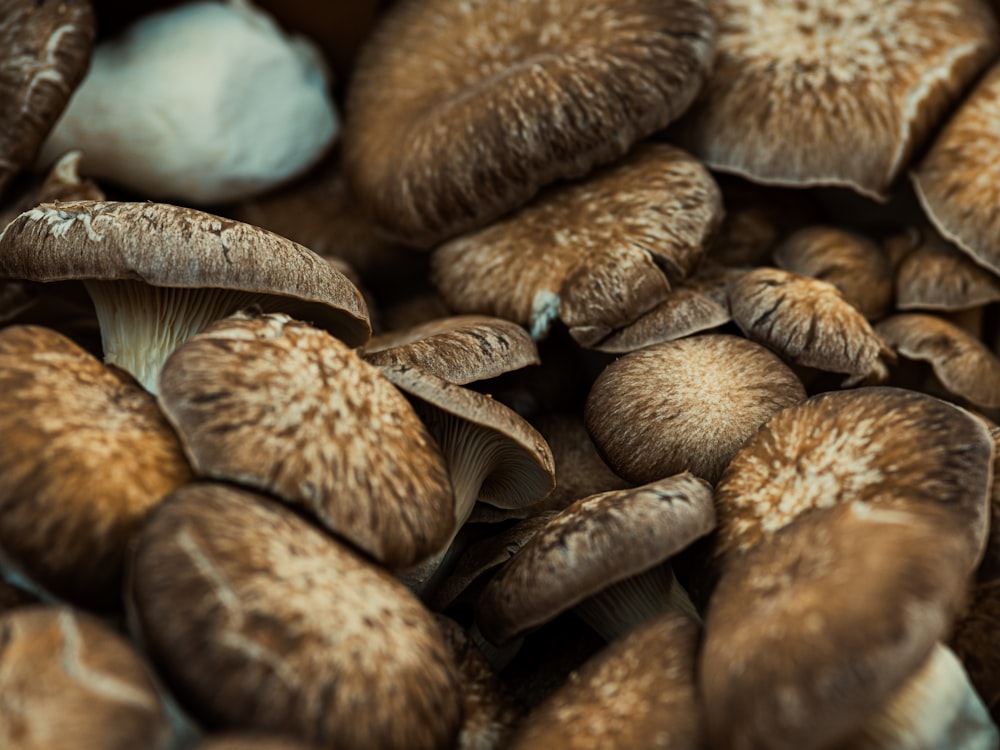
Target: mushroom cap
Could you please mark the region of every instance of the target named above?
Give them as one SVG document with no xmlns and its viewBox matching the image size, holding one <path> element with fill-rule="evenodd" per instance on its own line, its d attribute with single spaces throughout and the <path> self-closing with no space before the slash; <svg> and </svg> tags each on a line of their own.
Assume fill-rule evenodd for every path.
<svg viewBox="0 0 1000 750">
<path fill-rule="evenodd" d="M 709 82 L 688 114 L 678 125 L 676 139 L 714 169 L 737 174 L 762 183 L 799 186 L 842 185 L 873 198 L 881 198 L 917 148 L 963 89 L 991 59 L 997 50 L 998 24 L 988 3 L 978 0 L 908 0 L 874 5 L 866 0 L 843 0 L 832 5 L 824 0 L 781 0 L 764 4 L 756 0 L 710 0 L 709 5 L 719 24 L 716 61 Z"/>
<path fill-rule="evenodd" d="M 208 736 L 198 743 L 192 750 L 310 750 L 314 746 L 304 744 L 297 740 L 283 736 L 241 733 L 227 733 Z"/>
<path fill-rule="evenodd" d="M 401 583 L 317 530 L 287 508 L 246 491 L 217 484 L 191 484 L 172 495 L 150 518 L 137 543 L 131 585 L 139 624 L 150 652 L 191 710 L 214 726 L 282 732 L 322 746 L 425 750 L 447 746 L 459 728 L 460 714 L 457 676 L 434 619 Z"/>
<path fill-rule="evenodd" d="M 966 254 L 944 240 L 935 231 L 914 231 L 907 234 L 913 247 L 898 263 L 895 274 L 895 305 L 898 310 L 960 310 L 973 308 L 1000 300 L 1000 280 L 996 275 L 974 261 Z M 905 238 L 899 237 L 896 242 L 906 242 Z"/>
<path fill-rule="evenodd" d="M 582 176 L 593 167 L 619 158 L 636 142 L 667 125 L 688 107 L 709 73 L 716 29 L 703 0 L 624 0 L 597 4 L 580 0 L 512 0 L 501 5 L 485 0 L 460 3 L 410 0 L 390 11 L 360 56 L 348 96 L 343 140 L 345 165 L 356 193 L 382 226 L 412 243 L 427 245 L 485 224 L 528 201 L 541 187 L 557 180 Z"/>
<path fill-rule="evenodd" d="M 215 323 L 173 352 L 160 373 L 158 400 L 163 411 L 181 437 L 184 448 L 198 476 L 229 481 L 275 495 L 319 520 L 322 525 L 392 569 L 405 568 L 429 556 L 447 541 L 453 525 L 454 499 L 443 455 L 405 397 L 381 374 L 342 342 L 323 331 L 280 314 L 256 315 L 240 313 Z"/>
<path fill-rule="evenodd" d="M 709 604 L 699 668 L 701 693 L 713 746 L 742 749 L 809 750 L 829 747 L 859 728 L 924 663 L 935 643 L 947 634 L 963 596 L 971 557 L 963 524 L 948 508 L 923 504 L 889 508 L 863 502 L 850 502 L 801 516 L 753 550 L 724 574 Z"/>
<path fill-rule="evenodd" d="M 805 398 L 806 393 L 799 379 L 778 357 L 760 345 L 733 335 L 707 334 L 651 346 L 628 354 L 608 366 L 592 385 L 584 413 L 587 428 L 599 452 L 615 472 L 635 483 L 645 483 L 687 470 L 714 483 L 737 450 L 774 413 Z"/>
<path fill-rule="evenodd" d="M 994 717 L 1000 716 L 1000 650 L 996 636 L 997 624 L 1000 620 L 1000 579 L 971 586 L 964 612 L 956 620 L 949 642 L 951 647 L 962 662 L 973 684 Z"/>
<path fill-rule="evenodd" d="M 710 484 L 690 474 L 681 474 L 639 487 L 598 494 L 575 502 L 535 533 L 488 584 L 477 603 L 476 621 L 483 634 L 493 643 L 501 644 L 538 627 L 606 587 L 661 564 L 716 526 Z"/>
<path fill-rule="evenodd" d="M 260 228 L 191 209 L 167 204 L 78 201 L 41 205 L 22 214 L 0 233 L 0 277 L 46 282 L 68 280 L 137 280 L 153 286 L 237 290 L 261 295 L 261 305 L 293 312 L 334 334 L 352 346 L 366 342 L 371 332 L 364 300 L 353 284 L 324 260 L 302 246 Z"/>
<path fill-rule="evenodd" d="M 481 230 L 458 237 L 438 247 L 431 256 L 431 278 L 451 308 L 465 313 L 482 312 L 510 319 L 528 328 L 536 339 L 544 337 L 557 316 L 581 345 L 590 346 L 668 298 L 671 283 L 687 277 L 704 257 L 706 243 L 722 216 L 721 194 L 707 169 L 687 154 L 666 144 L 642 144 L 620 161 L 579 181 L 550 188 L 521 210 Z"/>
</svg>

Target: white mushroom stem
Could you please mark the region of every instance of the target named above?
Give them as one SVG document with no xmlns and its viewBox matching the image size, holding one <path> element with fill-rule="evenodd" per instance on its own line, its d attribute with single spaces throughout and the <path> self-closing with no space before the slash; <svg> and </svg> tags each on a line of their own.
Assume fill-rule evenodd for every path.
<svg viewBox="0 0 1000 750">
<path fill-rule="evenodd" d="M 701 622 L 701 618 L 686 591 L 677 580 L 670 563 L 663 563 L 639 574 L 614 583 L 576 605 L 574 612 L 609 643 L 628 632 L 647 619 L 672 609 L 680 609 L 693 617 L 696 621 Z"/>
<path fill-rule="evenodd" d="M 157 390 L 157 377 L 164 362 L 175 349 L 211 323 L 255 302 L 260 296 L 248 292 L 214 289 L 197 289 L 156 287 L 138 281 L 122 280 L 111 281 L 89 280 L 84 283 L 94 303 L 99 323 L 106 362 L 120 367 L 133 375 L 146 390 L 155 394 Z"/>
</svg>

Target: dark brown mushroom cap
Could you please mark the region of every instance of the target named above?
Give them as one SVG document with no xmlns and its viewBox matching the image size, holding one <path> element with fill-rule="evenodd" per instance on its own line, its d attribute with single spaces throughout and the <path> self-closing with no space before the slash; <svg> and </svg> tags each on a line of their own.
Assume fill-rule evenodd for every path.
<svg viewBox="0 0 1000 750">
<path fill-rule="evenodd" d="M 635 483 L 645 483 L 687 470 L 714 483 L 737 450 L 774 413 L 805 398 L 805 390 L 796 375 L 775 355 L 758 344 L 735 336 L 708 334 L 651 346 L 627 355 L 608 366 L 594 383 L 587 399 L 584 416 L 589 433 L 602 456 L 617 473 Z"/>
<path fill-rule="evenodd" d="M 882 382 L 889 375 L 884 359 L 892 358 L 892 352 L 873 330 L 863 315 L 830 283 L 773 268 L 762 267 L 746 272 L 730 284 L 730 307 L 733 319 L 748 338 L 761 343 L 795 364 L 848 375 L 844 387 L 867 381 Z"/>
<path fill-rule="evenodd" d="M 846 300 L 855 307 L 869 320 L 879 319 L 889 310 L 893 296 L 893 275 L 888 256 L 876 242 L 860 234 L 829 226 L 810 226 L 797 231 L 780 243 L 774 252 L 774 262 L 782 269 L 830 283 L 837 288 Z"/>
<path fill-rule="evenodd" d="M 126 547 L 149 511 L 163 496 L 191 479 L 191 472 L 175 434 L 151 397 L 129 377 L 113 371 L 59 333 L 35 326 L 13 326 L 0 330 L 0 434 L 4 435 L 0 459 L 0 546 L 19 568 L 41 585 L 70 600 L 107 608 L 117 604 Z"/>
<path fill-rule="evenodd" d="M 95 750 L 166 750 L 171 740 L 170 724 L 147 667 L 139 655 L 123 637 L 95 619 L 67 608 L 37 605 L 0 615 L 0 641 L 3 645 L 3 667 L 0 671 L 0 747 L 22 750 L 48 750 L 77 747 Z"/>
<path fill-rule="evenodd" d="M 788 185 L 844 185 L 871 197 L 882 197 L 910 157 L 965 86 L 989 62 L 997 48 L 997 23 L 991 10 L 983 0 L 909 0 L 875 5 L 857 0 L 830 3 L 820 0 L 763 4 L 757 0 L 710 0 L 709 5 L 719 25 L 716 62 L 707 86 L 678 127 L 677 141 L 715 168 L 765 183 Z"/>
<path fill-rule="evenodd" d="M 41 203 L 48 203 L 86 200 L 101 201 L 105 199 L 104 193 L 92 180 L 81 178 L 78 171 L 83 153 L 78 150 L 68 152 L 58 159 L 44 177 L 37 180 L 32 180 L 21 194 L 13 198 L 12 202 L 0 207 L 0 230 L 22 213 Z"/>
<path fill-rule="evenodd" d="M 487 313 L 512 320 L 530 329 L 535 338 L 543 337 L 557 316 L 581 344 L 590 346 L 668 298 L 671 284 L 689 276 L 705 254 L 705 243 L 722 218 L 721 194 L 708 171 L 688 154 L 665 144 L 643 144 L 623 160 L 576 183 L 565 184 L 546 191 L 520 211 L 477 232 L 444 243 L 432 253 L 432 280 L 455 311 Z"/>
<path fill-rule="evenodd" d="M 501 318 L 477 315 L 464 315 L 436 319 L 402 330 L 388 331 L 372 338 L 362 349 L 361 353 L 365 360 L 374 365 L 408 365 L 426 370 L 450 382 L 460 384 L 497 377 L 503 373 L 540 363 L 536 345 L 523 327 Z"/>
<path fill-rule="evenodd" d="M 964 665 L 971 681 L 995 720 L 1000 717 L 1000 645 L 997 638 L 997 633 L 1000 626 L 1000 579 L 972 586 L 963 613 L 957 618 L 948 643 Z"/>
<path fill-rule="evenodd" d="M 0 233 L 0 277 L 46 282 L 76 279 L 113 280 L 137 280 L 153 286 L 184 288 L 209 288 L 251 292 L 263 307 L 280 309 L 315 323 L 353 346 L 365 343 L 371 332 L 362 296 L 350 281 L 310 250 L 266 230 L 191 209 L 167 204 L 78 201 L 43 205 L 25 212 Z"/>
<path fill-rule="evenodd" d="M 687 473 L 636 488 L 603 493 L 574 502 L 535 534 L 489 583 L 478 601 L 476 621 L 482 633 L 493 643 L 501 644 L 538 627 L 615 582 L 628 578 L 660 564 L 715 528 L 711 485 Z"/>
<path fill-rule="evenodd" d="M 330 334 L 281 314 L 259 315 L 240 313 L 216 322 L 175 351 L 161 370 L 158 399 L 164 413 L 177 430 L 194 469 L 200 476 L 230 481 L 272 494 L 302 509 L 336 533 L 392 569 L 405 568 L 429 556 L 448 540 L 453 525 L 454 499 L 443 455 L 405 397 L 375 368 Z"/>
<path fill-rule="evenodd" d="M 937 378 L 948 391 L 976 406 L 985 407 L 1000 407 L 1000 360 L 981 342 L 955 325 L 935 315 L 915 313 L 902 313 L 882 320 L 875 326 L 878 333 L 901 357 L 929 362 Z"/>
<path fill-rule="evenodd" d="M 976 263 L 967 255 L 945 241 L 935 231 L 916 231 L 908 234 L 914 246 L 899 262 L 895 276 L 895 302 L 897 310 L 960 310 L 1000 301 L 1000 278 Z M 904 238 L 898 238 L 896 242 L 905 242 Z"/>
<path fill-rule="evenodd" d="M 139 626 L 153 656 L 191 710 L 214 726 L 282 732 L 325 747 L 373 747 L 418 750 L 446 747 L 457 732 L 460 719 L 458 680 L 434 619 L 398 581 L 300 519 L 292 510 L 251 493 L 222 485 L 192 484 L 173 494 L 151 517 L 140 536 L 133 565 L 132 588 Z"/>
<path fill-rule="evenodd" d="M 861 726 L 922 664 L 937 641 L 946 636 L 963 596 L 971 557 L 963 523 L 946 508 L 924 504 L 890 508 L 863 502 L 850 502 L 802 516 L 753 550 L 723 576 L 709 604 L 699 670 L 701 691 L 713 745 L 735 749 L 810 750 L 829 747 Z"/>
<path fill-rule="evenodd" d="M 993 126 L 1000 114 L 1000 65 L 994 65 L 983 78 L 940 133 L 912 177 L 917 195 L 927 215 L 940 233 L 970 255 L 978 263 L 1000 274 L 1000 220 L 993 209 L 1000 199 L 996 187 L 1000 172 L 995 155 L 999 142 Z"/>
<path fill-rule="evenodd" d="M 191 750 L 311 750 L 314 746 L 304 744 L 297 740 L 286 737 L 271 735 L 239 733 L 228 733 L 206 737 Z"/>
<path fill-rule="evenodd" d="M 766 539 L 798 517 L 819 509 L 858 500 L 873 504 L 909 507 L 920 505 L 942 506 L 962 523 L 970 557 L 978 559 L 985 543 L 994 441 L 983 422 L 962 409 L 924 394 L 895 388 L 879 387 L 821 394 L 773 415 L 734 457 L 717 485 L 715 498 L 719 524 L 715 553 L 729 561 Z"/>
<path fill-rule="evenodd" d="M 92 4 L 87 0 L 7 0 L 0 9 L 0 98 L 4 105 L 0 110 L 0 195 L 13 176 L 32 161 L 88 69 L 96 31 Z"/>
<path fill-rule="evenodd" d="M 580 177 L 595 166 L 623 157 L 633 143 L 666 126 L 688 107 L 707 76 L 713 54 L 715 26 L 702 0 L 626 0 L 597 4 L 575 0 L 518 0 L 499 6 L 486 0 L 463 3 L 406 1 L 390 12 L 361 55 L 349 92 L 343 137 L 345 166 L 358 196 L 384 227 L 410 241 L 426 245 L 480 226 L 525 203 L 543 186 L 559 179 Z"/>
</svg>

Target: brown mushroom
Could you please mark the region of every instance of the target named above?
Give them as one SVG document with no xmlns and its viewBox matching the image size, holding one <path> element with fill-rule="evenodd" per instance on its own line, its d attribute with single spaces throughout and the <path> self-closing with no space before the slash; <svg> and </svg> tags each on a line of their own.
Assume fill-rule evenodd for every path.
<svg viewBox="0 0 1000 750">
<path fill-rule="evenodd" d="M 996 634 L 1000 625 L 1000 578 L 971 586 L 964 610 L 956 620 L 948 643 L 964 665 L 973 684 L 995 720 L 1000 720 L 1000 650 Z"/>
<path fill-rule="evenodd" d="M 197 744 L 192 750 L 311 750 L 314 746 L 304 744 L 296 740 L 287 737 L 254 733 L 226 733 L 207 737 Z"/>
</svg>

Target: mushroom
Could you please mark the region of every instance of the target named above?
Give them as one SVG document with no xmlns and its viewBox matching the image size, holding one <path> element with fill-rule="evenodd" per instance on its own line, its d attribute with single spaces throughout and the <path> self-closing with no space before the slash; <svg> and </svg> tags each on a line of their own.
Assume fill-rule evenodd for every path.
<svg viewBox="0 0 1000 750">
<path fill-rule="evenodd" d="M 362 52 L 348 94 L 344 147 L 345 167 L 358 196 L 382 227 L 413 244 L 427 245 L 482 226 L 527 202 L 540 188 L 557 180 L 580 177 L 594 167 L 621 158 L 633 144 L 667 125 L 688 107 L 709 72 L 716 28 L 702 0 L 619 0 L 597 4 L 578 0 L 512 0 L 501 6 L 481 0 L 466 3 L 409 1 L 392 8 Z"/>
<path fill-rule="evenodd" d="M 178 346 L 213 321 L 249 305 L 301 315 L 353 345 L 363 344 L 370 334 L 367 311 L 358 290 L 345 277 L 308 249 L 261 229 L 190 209 L 162 203 L 78 202 L 43 204 L 22 214 L 0 233 L 0 277 L 42 282 L 83 280 L 97 310 L 106 360 L 132 373 L 149 390 L 155 392 L 156 376 L 163 361 Z"/>
<path fill-rule="evenodd" d="M 996 636 L 1000 615 L 1000 578 L 972 585 L 967 598 L 967 602 L 963 612 L 956 620 L 949 641 L 950 646 L 963 663 L 969 677 L 995 721 L 1000 719 L 1000 650 Z"/>
<path fill-rule="evenodd" d="M 311 750 L 314 746 L 304 744 L 294 739 L 282 736 L 253 733 L 225 733 L 207 737 L 197 744 L 192 750 Z"/>
</svg>

